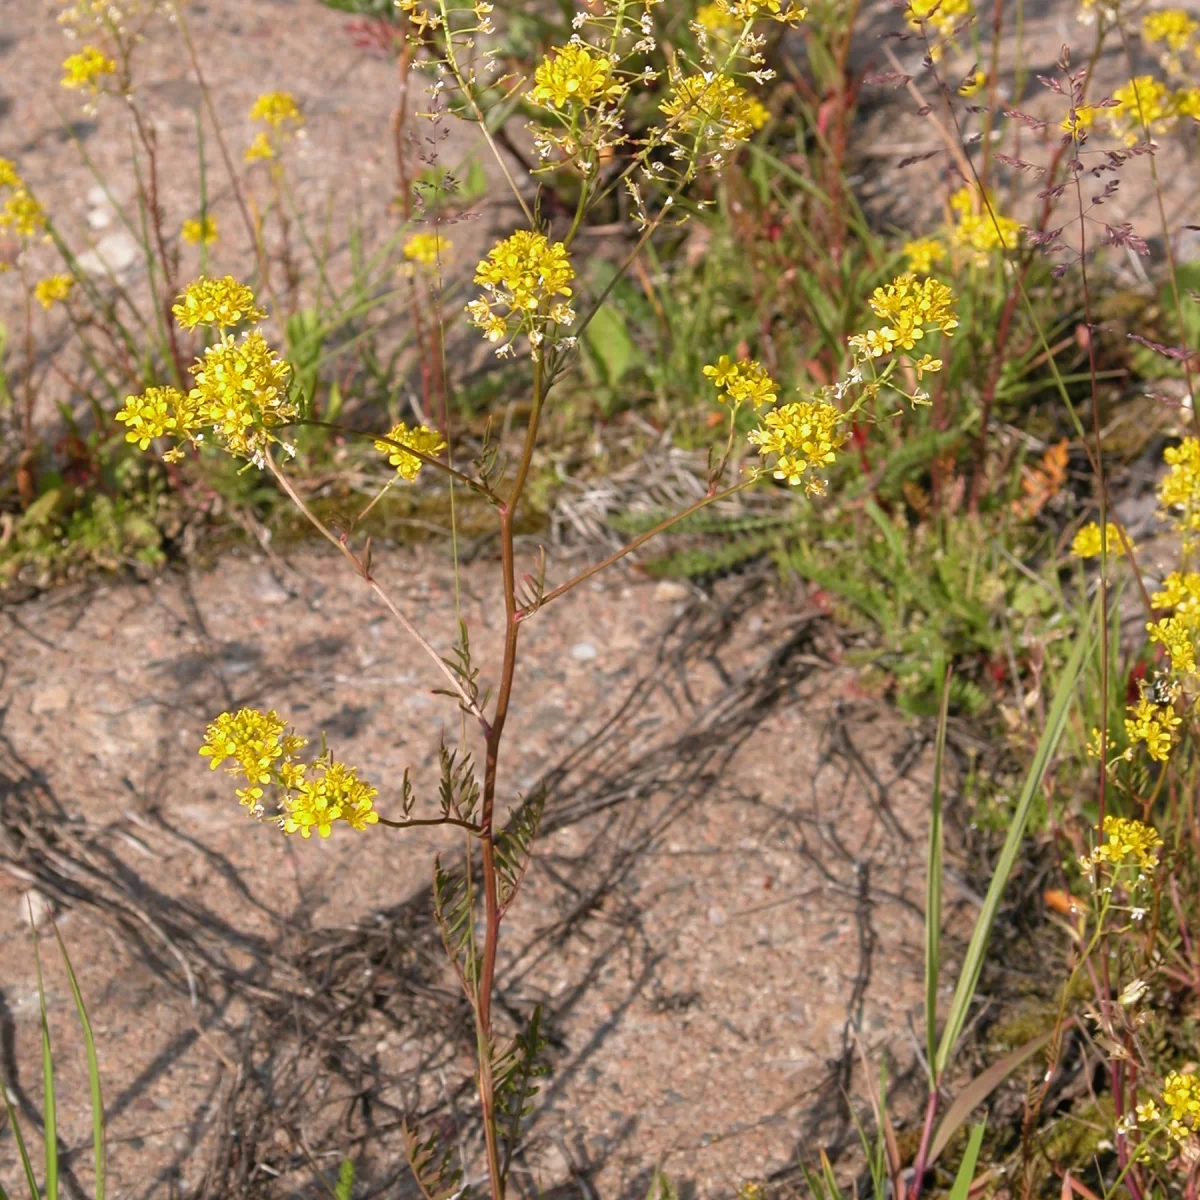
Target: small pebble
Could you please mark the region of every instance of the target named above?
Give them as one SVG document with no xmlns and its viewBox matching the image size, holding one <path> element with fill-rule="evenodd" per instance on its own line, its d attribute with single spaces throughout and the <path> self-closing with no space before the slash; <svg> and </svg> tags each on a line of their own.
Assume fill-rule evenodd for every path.
<svg viewBox="0 0 1200 1200">
<path fill-rule="evenodd" d="M 578 642 L 570 648 L 570 654 L 573 659 L 582 662 L 593 660 L 599 655 L 597 649 L 591 642 Z"/>
</svg>

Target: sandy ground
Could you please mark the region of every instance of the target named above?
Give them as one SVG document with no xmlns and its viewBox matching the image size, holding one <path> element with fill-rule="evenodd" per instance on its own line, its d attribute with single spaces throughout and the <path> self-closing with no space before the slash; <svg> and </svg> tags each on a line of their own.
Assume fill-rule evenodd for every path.
<svg viewBox="0 0 1200 1200">
<path fill-rule="evenodd" d="M 114 1196 L 209 1195 L 315 1196 L 304 1153 L 332 1171 L 342 1152 L 359 1156 L 370 1196 L 406 1180 L 396 1126 L 405 1115 L 438 1121 L 479 1165 L 468 1095 L 469 1020 L 430 930 L 430 856 L 460 849 L 436 832 L 350 834 L 305 843 L 245 819 L 226 780 L 195 754 L 207 719 L 229 706 L 274 706 L 379 783 L 383 812 L 405 766 L 427 800 L 440 736 L 457 745 L 458 719 L 419 652 L 336 557 L 303 551 L 282 574 L 264 560 L 229 556 L 211 572 L 58 595 L 7 612 L 3 634 L 2 812 L 3 1064 L 28 1127 L 39 1109 L 36 994 L 26 903 L 57 914 L 97 1028 L 113 1145 Z M 707 599 L 679 586 L 615 576 L 541 612 L 529 625 L 503 794 L 506 803 L 543 780 L 550 791 L 544 832 L 524 891 L 511 913 L 500 963 L 500 1019 L 505 1025 L 544 1005 L 550 1064 L 521 1164 L 523 1186 L 552 1187 L 582 1173 L 601 1196 L 634 1196 L 659 1162 L 702 1197 L 717 1196 L 846 1134 L 840 1090 L 849 1083 L 855 1037 L 874 1061 L 909 1067 L 908 1017 L 920 1007 L 921 829 L 929 774 L 926 737 L 858 695 L 821 618 L 763 583 Z M 455 629 L 453 569 L 431 552 L 397 551 L 383 558 L 379 577 L 445 651 Z M 71 997 L 49 947 L 43 945 L 72 1173 L 86 1180 L 89 1129 Z M 460 576 L 461 603 L 486 684 L 497 660 L 496 564 L 479 563 Z M 14 1146 L 0 1139 L 0 1179 L 16 1185 Z"/>
</svg>

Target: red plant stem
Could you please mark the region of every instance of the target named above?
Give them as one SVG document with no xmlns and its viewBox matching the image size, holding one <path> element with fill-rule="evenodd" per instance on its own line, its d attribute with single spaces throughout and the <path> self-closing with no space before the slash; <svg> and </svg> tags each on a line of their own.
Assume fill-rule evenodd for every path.
<svg viewBox="0 0 1200 1200">
<path fill-rule="evenodd" d="M 157 152 L 155 135 L 145 124 L 136 104 L 131 99 L 129 106 L 139 138 L 147 154 L 148 166 L 148 191 L 146 202 L 150 213 L 151 225 L 163 272 L 165 294 L 162 301 L 163 318 L 167 333 L 168 342 L 177 384 L 182 386 L 185 375 L 185 368 L 171 309 L 176 287 L 163 231 L 163 216 L 159 200 Z"/>
<path fill-rule="evenodd" d="M 914 1162 L 913 1173 L 907 1200 L 918 1200 L 926 1168 L 928 1152 L 932 1138 L 938 1100 L 938 1089 L 936 1083 L 931 1088 L 927 1104 L 921 1139 Z"/>
</svg>

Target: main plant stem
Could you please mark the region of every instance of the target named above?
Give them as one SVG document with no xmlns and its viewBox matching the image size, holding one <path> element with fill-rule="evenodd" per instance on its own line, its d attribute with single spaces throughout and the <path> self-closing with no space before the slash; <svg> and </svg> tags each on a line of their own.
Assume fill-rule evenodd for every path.
<svg viewBox="0 0 1200 1200">
<path fill-rule="evenodd" d="M 479 1049 L 479 1084 L 492 1200 L 504 1200 L 504 1185 L 497 1136 L 492 1054 L 491 1003 L 494 984 L 501 916 L 494 846 L 494 815 L 499 749 L 507 718 L 515 674 L 519 624 L 516 584 L 514 537 L 515 517 L 532 461 L 545 391 L 543 357 L 539 355 L 534 364 L 530 420 L 512 488 L 506 500 L 498 508 L 499 514 L 505 621 L 505 643 L 495 711 L 487 728 L 485 770 L 480 821 L 480 836 L 485 917 L 484 946 L 476 990 L 476 1015 Z"/>
</svg>

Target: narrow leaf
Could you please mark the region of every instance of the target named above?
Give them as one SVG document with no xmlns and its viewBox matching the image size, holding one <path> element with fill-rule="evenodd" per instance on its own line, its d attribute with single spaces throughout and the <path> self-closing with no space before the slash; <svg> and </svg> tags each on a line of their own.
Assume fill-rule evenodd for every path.
<svg viewBox="0 0 1200 1200">
<path fill-rule="evenodd" d="M 937 1002 L 940 966 L 940 932 L 942 909 L 943 854 L 944 848 L 942 813 L 942 783 L 952 667 L 947 669 L 943 685 L 936 737 L 927 863 L 927 889 L 925 919 L 925 968 L 927 1067 L 934 1088 L 937 1082 L 933 1074 L 937 1050 Z"/>
<path fill-rule="evenodd" d="M 983 1137 L 986 1130 L 986 1123 L 982 1122 L 973 1127 L 965 1154 L 949 1194 L 948 1200 L 967 1200 L 974 1177 L 975 1169 Z"/>
<path fill-rule="evenodd" d="M 1008 833 L 968 946 L 934 1065 L 935 1079 L 942 1077 L 957 1045 L 976 991 L 987 946 L 1005 887 L 1013 870 L 1035 798 L 1060 740 L 1095 621 L 1094 608 L 1086 627 L 1078 632 L 1075 643 L 1057 686 L 1045 726 L 1023 785 Z"/>
<path fill-rule="evenodd" d="M 54 1070 L 38 941 L 32 910 L 30 905 L 30 925 L 34 929 L 33 942 L 37 979 L 42 1040 L 43 1100 L 43 1128 L 45 1159 L 45 1200 L 58 1200 L 57 1128 L 54 1083 Z"/>
<path fill-rule="evenodd" d="M 983 1102 L 1013 1071 L 1050 1041 L 1054 1031 L 1050 1031 L 1037 1037 L 998 1060 L 965 1086 L 948 1107 L 940 1125 L 932 1140 L 928 1160 L 929 1165 L 933 1164 L 976 1107 Z"/>
<path fill-rule="evenodd" d="M 87 1057 L 92 1114 L 95 1185 L 95 1200 L 104 1200 L 106 1189 L 105 1118 L 94 1035 L 74 970 L 58 927 L 54 924 L 53 929 L 67 973 L 84 1038 Z"/>
</svg>

